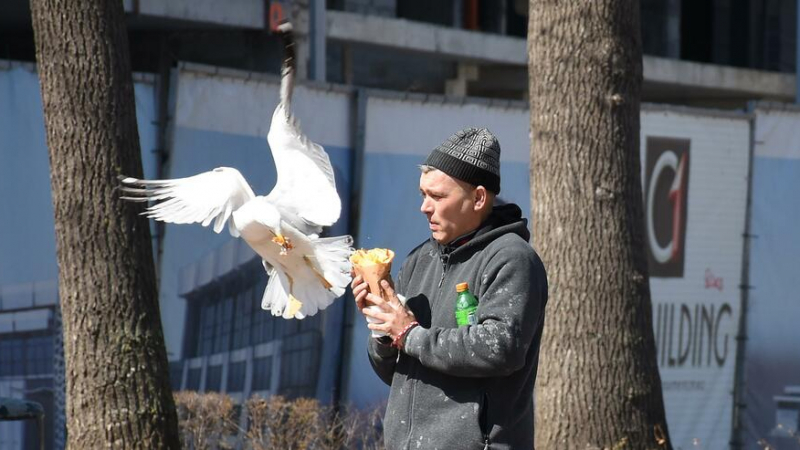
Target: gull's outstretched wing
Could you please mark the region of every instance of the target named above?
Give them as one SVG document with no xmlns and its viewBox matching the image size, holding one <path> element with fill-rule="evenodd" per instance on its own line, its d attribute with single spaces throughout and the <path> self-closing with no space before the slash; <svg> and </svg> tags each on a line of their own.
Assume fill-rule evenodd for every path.
<svg viewBox="0 0 800 450">
<path fill-rule="evenodd" d="M 291 101 L 295 72 L 295 58 L 293 34 L 291 24 L 285 23 L 278 27 L 284 42 L 285 52 L 282 70 L 280 102 L 273 115 L 268 136 L 268 141 L 276 165 L 277 175 L 277 184 L 267 197 L 269 201 L 278 207 L 284 220 L 306 233 L 319 233 L 322 226 L 329 226 L 338 220 L 341 210 L 341 202 L 336 190 L 333 170 L 328 155 L 321 146 L 313 142 L 304 135 L 291 112 Z"/>
<path fill-rule="evenodd" d="M 147 208 L 143 214 L 160 221 L 179 224 L 188 223 L 200 223 L 206 227 L 214 220 L 214 231 L 220 234 L 226 222 L 229 222 L 229 231 L 236 238 L 239 234 L 230 220 L 232 212 L 256 196 L 238 169 L 220 167 L 191 177 L 165 180 L 143 180 L 132 178 L 120 178 L 123 185 L 121 189 L 126 195 L 123 199 L 135 201 L 156 201 L 159 202 Z"/>
<path fill-rule="evenodd" d="M 291 221 L 298 229 L 305 229 L 309 226 L 329 226 L 338 220 L 341 210 L 341 202 L 335 187 L 334 173 L 328 155 L 321 146 L 313 142 L 304 135 L 294 119 L 285 109 L 284 104 L 280 104 L 273 115 L 268 141 L 275 161 L 277 173 L 277 183 L 266 199 L 278 207 L 285 219 Z M 300 219 L 305 223 L 297 223 L 292 216 Z"/>
</svg>

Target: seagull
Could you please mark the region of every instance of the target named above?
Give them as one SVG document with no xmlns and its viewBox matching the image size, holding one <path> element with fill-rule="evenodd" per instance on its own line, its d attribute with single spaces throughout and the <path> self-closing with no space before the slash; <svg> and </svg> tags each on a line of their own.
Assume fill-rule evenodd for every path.
<svg viewBox="0 0 800 450">
<path fill-rule="evenodd" d="M 257 196 L 239 171 L 229 167 L 221 167 L 186 178 L 158 180 L 145 180 L 120 176 L 125 201 L 156 202 L 142 213 L 149 218 L 174 224 L 199 223 L 206 228 L 213 223 L 213 230 L 219 234 L 227 225 L 231 236 L 242 238 L 261 258 L 269 280 L 262 299 L 262 308 L 286 319 L 311 317 L 343 294 L 351 279 L 349 257 L 352 252 L 352 236 L 320 237 L 322 227 L 331 225 L 338 220 L 341 212 L 341 202 L 336 190 L 334 174 L 329 157 L 322 147 L 305 137 L 291 111 L 291 101 L 295 72 L 295 55 L 291 23 L 283 23 L 278 27 L 286 50 L 281 72 L 280 101 L 273 115 L 267 139 L 277 168 L 277 183 L 267 196 Z"/>
</svg>

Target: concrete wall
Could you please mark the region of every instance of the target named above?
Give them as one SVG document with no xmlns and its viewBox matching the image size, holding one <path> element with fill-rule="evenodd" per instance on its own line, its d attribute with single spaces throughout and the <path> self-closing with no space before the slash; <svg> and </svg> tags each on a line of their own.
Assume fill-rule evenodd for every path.
<svg viewBox="0 0 800 450">
<path fill-rule="evenodd" d="M 4 285 L 56 280 L 57 276 L 54 224 L 50 187 L 49 163 L 38 79 L 32 65 L 0 61 L 0 132 L 0 209 L 8 213 L 0 215 L 0 286 Z M 139 81 L 134 83 L 139 131 L 145 175 L 155 176 L 156 160 L 152 151 L 155 147 L 156 128 L 154 124 L 156 118 L 153 78 L 138 76 Z"/>
</svg>

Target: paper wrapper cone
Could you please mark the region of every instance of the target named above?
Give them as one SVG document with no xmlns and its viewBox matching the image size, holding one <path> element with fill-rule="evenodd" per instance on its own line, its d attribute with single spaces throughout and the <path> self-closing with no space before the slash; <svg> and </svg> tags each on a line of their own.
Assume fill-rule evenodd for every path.
<svg viewBox="0 0 800 450">
<path fill-rule="evenodd" d="M 351 262 L 355 273 L 362 276 L 369 286 L 369 291 L 376 294 L 385 299 L 385 292 L 379 283 L 386 278 L 393 287 L 392 279 L 390 275 L 391 271 L 392 261 L 395 255 L 392 250 L 384 249 L 373 249 L 368 251 L 364 250 L 358 250 L 351 258 Z M 380 307 L 371 303 L 367 300 L 367 308 L 376 311 L 381 311 Z M 371 336 L 376 337 L 385 336 L 384 332 L 373 331 Z M 377 321 L 367 316 L 367 321 L 372 323 Z"/>
<path fill-rule="evenodd" d="M 379 282 L 386 279 L 391 283 L 392 281 L 390 276 L 391 268 L 391 262 L 387 263 L 376 264 L 365 266 L 354 266 L 354 269 L 357 275 L 361 275 L 368 284 L 370 292 L 378 294 L 381 297 L 385 299 L 385 293 Z"/>
</svg>

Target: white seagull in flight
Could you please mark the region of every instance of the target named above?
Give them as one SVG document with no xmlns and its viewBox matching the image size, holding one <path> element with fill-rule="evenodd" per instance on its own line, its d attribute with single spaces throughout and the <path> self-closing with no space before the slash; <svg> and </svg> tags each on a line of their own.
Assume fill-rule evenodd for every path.
<svg viewBox="0 0 800 450">
<path fill-rule="evenodd" d="M 352 252 L 352 238 L 348 235 L 328 238 L 319 237 L 322 227 L 332 225 L 340 216 L 341 202 L 336 190 L 333 170 L 328 156 L 322 147 L 312 142 L 303 134 L 290 110 L 290 105 L 295 73 L 294 63 L 295 59 L 291 24 L 285 23 L 278 27 L 284 41 L 286 53 L 282 67 L 280 102 L 273 115 L 267 139 L 277 168 L 277 183 L 268 196 L 256 196 L 239 171 L 227 166 L 186 178 L 162 180 L 121 179 L 126 200 L 157 203 L 147 208 L 143 214 L 154 219 L 171 223 L 200 223 L 205 227 L 214 222 L 214 231 L 220 234 L 226 223 L 233 237 L 242 237 L 261 258 L 269 279 L 262 301 L 262 308 L 287 319 L 310 317 L 326 307 L 343 294 L 351 278 L 349 256 Z"/>
</svg>

